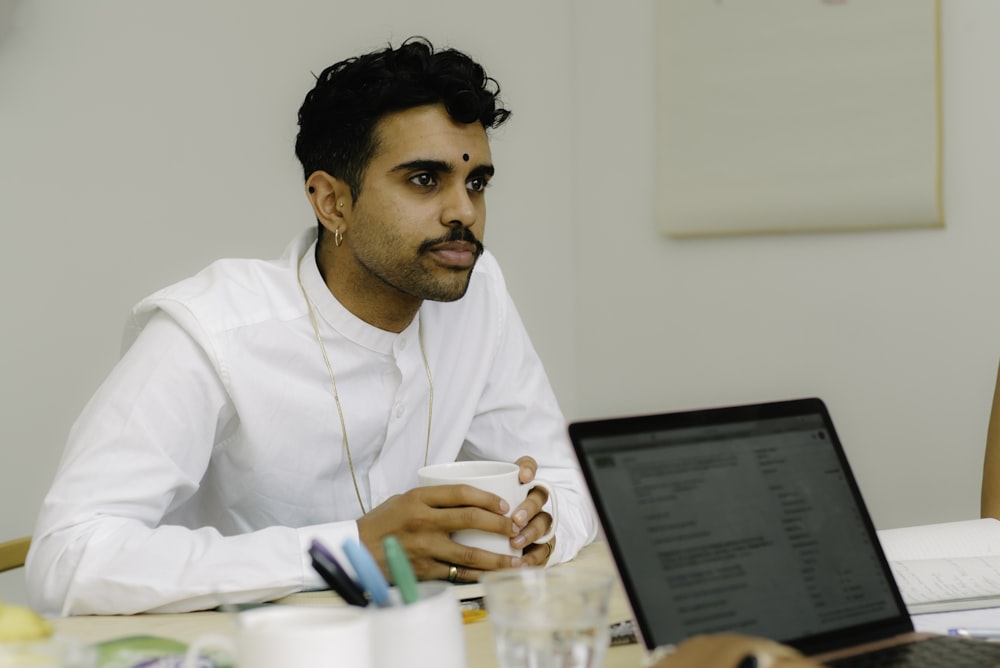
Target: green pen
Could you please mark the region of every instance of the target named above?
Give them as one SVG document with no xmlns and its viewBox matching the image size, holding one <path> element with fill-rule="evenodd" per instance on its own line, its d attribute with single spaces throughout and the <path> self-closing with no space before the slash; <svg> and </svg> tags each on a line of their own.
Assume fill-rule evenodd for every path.
<svg viewBox="0 0 1000 668">
<path fill-rule="evenodd" d="M 394 583 L 399 590 L 403 603 L 408 604 L 416 602 L 420 597 L 417 584 L 417 580 L 411 564 L 397 538 L 393 535 L 388 535 L 383 540 L 383 546 L 388 567 Z"/>
</svg>

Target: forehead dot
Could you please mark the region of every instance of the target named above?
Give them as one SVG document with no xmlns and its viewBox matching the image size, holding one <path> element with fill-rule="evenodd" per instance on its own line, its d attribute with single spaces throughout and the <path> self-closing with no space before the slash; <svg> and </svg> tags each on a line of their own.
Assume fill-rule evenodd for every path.
<svg viewBox="0 0 1000 668">
<path fill-rule="evenodd" d="M 465 153 L 462 157 L 463 157 L 463 161 L 468 162 L 470 158 L 469 154 Z"/>
</svg>

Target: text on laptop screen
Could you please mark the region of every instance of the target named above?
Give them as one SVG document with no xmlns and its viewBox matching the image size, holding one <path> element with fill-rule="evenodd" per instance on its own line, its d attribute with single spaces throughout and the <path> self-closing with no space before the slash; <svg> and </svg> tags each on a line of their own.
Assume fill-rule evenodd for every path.
<svg viewBox="0 0 1000 668">
<path fill-rule="evenodd" d="M 735 631 L 787 641 L 895 616 L 897 605 L 821 415 L 802 415 L 611 436 L 588 437 L 581 442 L 610 539 L 619 543 L 623 578 L 646 618 L 644 626 L 654 645 L 671 644 L 696 633 Z"/>
</svg>

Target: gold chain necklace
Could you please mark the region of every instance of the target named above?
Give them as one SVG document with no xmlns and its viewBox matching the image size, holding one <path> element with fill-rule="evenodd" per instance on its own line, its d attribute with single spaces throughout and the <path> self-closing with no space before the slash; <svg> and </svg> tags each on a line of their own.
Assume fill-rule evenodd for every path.
<svg viewBox="0 0 1000 668">
<path fill-rule="evenodd" d="M 312 304 L 309 298 L 302 280 L 301 273 L 302 262 L 308 253 L 308 250 L 299 259 L 297 271 L 297 278 L 306 303 L 312 327 L 321 351 L 329 375 L 340 423 L 342 430 L 343 441 L 354 487 L 362 515 L 366 515 L 367 511 L 362 500 L 349 445 L 345 419 L 333 369 L 320 333 Z M 432 376 L 425 349 L 422 325 L 418 321 L 418 335 L 420 347 L 429 386 L 427 431 L 424 460 L 424 465 L 428 465 L 429 448 L 432 420 L 434 389 Z"/>
</svg>

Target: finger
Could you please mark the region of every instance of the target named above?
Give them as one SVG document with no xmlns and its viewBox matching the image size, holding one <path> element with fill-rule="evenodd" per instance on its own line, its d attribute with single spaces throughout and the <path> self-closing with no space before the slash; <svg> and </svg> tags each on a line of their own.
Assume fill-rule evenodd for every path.
<svg viewBox="0 0 1000 668">
<path fill-rule="evenodd" d="M 737 663 L 736 668 L 821 668 L 819 664 L 800 655 L 783 654 L 781 650 L 773 650 L 757 653 L 751 653 L 746 655 Z"/>
<path fill-rule="evenodd" d="M 538 466 L 536 461 L 531 456 L 523 456 L 519 458 L 515 462 L 519 467 L 519 479 L 521 483 L 527 483 L 533 480 L 537 471 Z"/>
<path fill-rule="evenodd" d="M 473 529 L 501 535 L 510 538 L 516 535 L 520 529 L 506 514 L 509 507 L 501 497 L 469 485 L 459 484 L 422 487 L 409 491 L 422 503 L 432 509 L 431 513 L 421 518 L 420 525 L 411 527 L 415 530 L 422 531 L 433 529 L 450 533 L 457 531 Z"/>
<path fill-rule="evenodd" d="M 522 565 L 523 557 L 513 557 L 508 554 L 501 554 L 471 547 L 451 541 L 449 545 L 445 546 L 441 551 L 440 560 L 447 564 L 474 571 L 489 571 L 512 568 L 516 568 Z"/>
<path fill-rule="evenodd" d="M 522 566 L 541 566 L 546 564 L 554 551 L 555 538 L 551 541 L 542 544 L 530 545 L 526 547 L 522 559 Z"/>
<path fill-rule="evenodd" d="M 477 580 L 480 572 L 520 567 L 522 558 L 469 547 L 455 542 L 446 534 L 424 534 L 419 542 L 423 546 L 411 555 L 410 563 L 419 580 L 432 579 L 447 579 L 451 565 L 463 570 L 462 579 L 469 581 Z"/>
<path fill-rule="evenodd" d="M 760 668 L 777 668 L 787 660 L 800 660 L 802 655 L 792 648 L 765 639 L 736 634 L 713 634 L 693 637 L 681 643 L 675 652 L 664 660 L 662 668 L 701 668 L 708 665 L 731 666 L 756 664 Z"/>
<path fill-rule="evenodd" d="M 547 494 L 542 488 L 535 488 L 530 490 L 524 501 L 515 510 L 511 517 L 514 523 L 520 528 L 525 527 L 529 520 L 538 515 L 547 499 Z M 538 535 L 543 535 L 544 531 Z"/>
<path fill-rule="evenodd" d="M 501 497 L 497 495 L 467 484 L 457 484 L 453 485 L 441 485 L 422 487 L 409 491 L 418 497 L 426 505 L 437 508 L 476 507 L 501 515 L 508 513 L 510 509 L 508 503 Z"/>
<path fill-rule="evenodd" d="M 511 546 L 515 549 L 519 549 L 526 548 L 548 532 L 552 525 L 552 517 L 548 513 L 542 512 L 533 517 L 530 522 L 517 533 L 517 535 L 511 538 Z"/>
<path fill-rule="evenodd" d="M 471 506 L 437 509 L 433 516 L 433 528 L 449 533 L 466 530 L 476 530 L 503 536 L 510 539 L 516 536 L 522 530 L 509 517 Z"/>
<path fill-rule="evenodd" d="M 444 574 L 437 579 L 447 580 L 458 584 L 472 582 L 477 582 L 483 574 L 483 571 L 475 569 L 460 566 L 445 564 L 441 564 Z M 454 568 L 454 577 L 452 574 L 452 568 Z"/>
<path fill-rule="evenodd" d="M 752 639 L 752 646 L 741 660 L 747 665 L 751 665 L 757 668 L 769 668 L 779 662 L 786 660 L 797 660 L 802 659 L 802 655 L 794 648 L 764 639 Z"/>
</svg>

